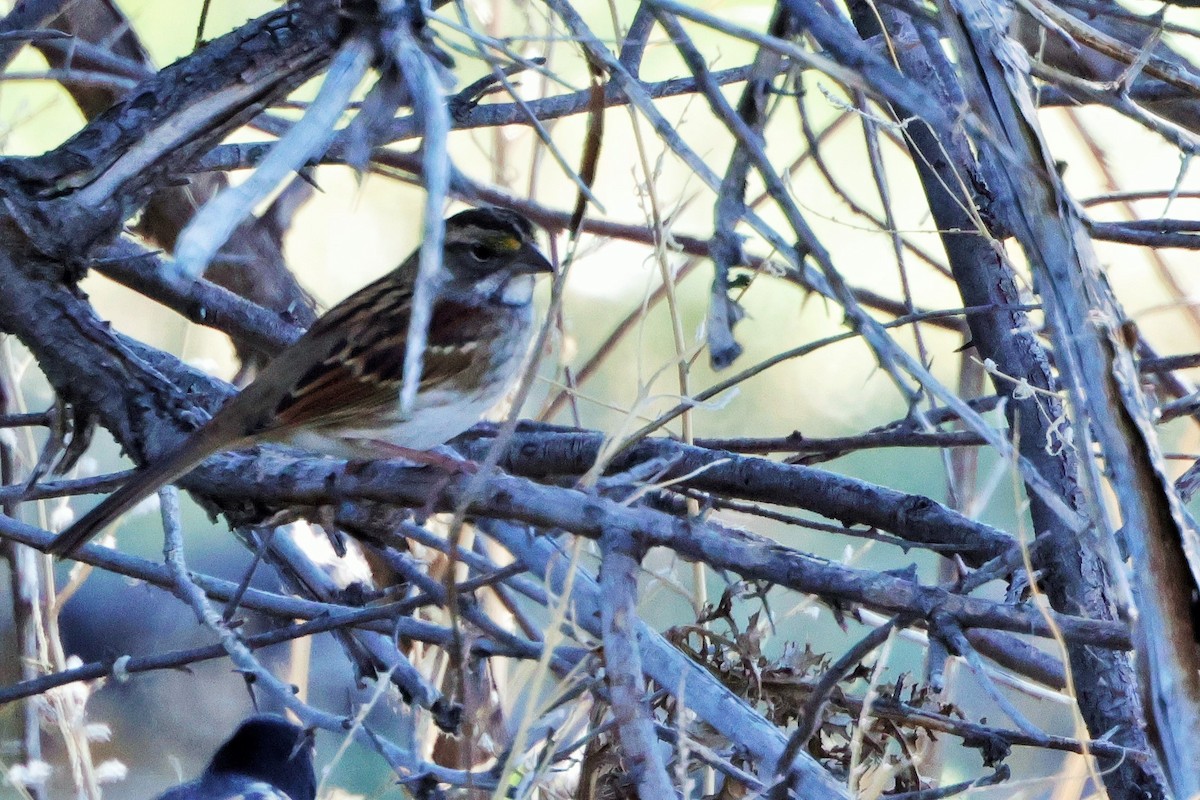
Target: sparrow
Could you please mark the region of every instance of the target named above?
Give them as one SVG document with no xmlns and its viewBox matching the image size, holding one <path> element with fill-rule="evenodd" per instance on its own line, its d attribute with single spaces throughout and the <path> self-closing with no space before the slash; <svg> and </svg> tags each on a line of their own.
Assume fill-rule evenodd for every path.
<svg viewBox="0 0 1200 800">
<path fill-rule="evenodd" d="M 227 402 L 174 452 L 153 462 L 55 538 L 47 552 L 66 558 L 120 515 L 157 489 L 182 477 L 215 453 L 275 442 L 344 459 L 403 458 L 445 466 L 448 457 L 426 452 L 470 428 L 509 390 L 525 358 L 534 324 L 532 298 L 536 274 L 552 272 L 551 264 L 538 249 L 533 224 L 515 211 L 483 206 L 448 217 L 417 396 L 410 413 L 403 416 L 400 401 L 406 345 L 420 250 L 415 251 L 390 273 L 348 297 L 317 320 L 307 332 L 268 363 L 253 382 Z"/>
<path fill-rule="evenodd" d="M 313 742 L 309 732 L 277 715 L 256 715 L 245 720 L 228 740 L 221 745 L 200 777 L 170 789 L 158 796 L 157 800 L 316 800 L 316 782 L 313 763 Z"/>
</svg>

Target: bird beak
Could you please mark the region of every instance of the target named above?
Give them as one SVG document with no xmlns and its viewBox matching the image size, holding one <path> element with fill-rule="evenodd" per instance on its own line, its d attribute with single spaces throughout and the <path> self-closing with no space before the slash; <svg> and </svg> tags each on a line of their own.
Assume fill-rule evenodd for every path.
<svg viewBox="0 0 1200 800">
<path fill-rule="evenodd" d="M 513 272 L 517 274 L 528 274 L 553 273 L 553 268 L 551 264 L 533 243 L 525 243 L 512 262 Z"/>
</svg>

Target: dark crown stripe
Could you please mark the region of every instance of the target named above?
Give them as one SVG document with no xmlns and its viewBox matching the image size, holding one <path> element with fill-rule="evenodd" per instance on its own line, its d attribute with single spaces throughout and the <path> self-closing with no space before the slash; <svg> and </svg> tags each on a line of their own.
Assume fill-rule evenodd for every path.
<svg viewBox="0 0 1200 800">
<path fill-rule="evenodd" d="M 534 231 L 532 224 L 523 216 L 510 210 L 498 208 L 479 208 L 468 210 L 455 215 L 447 220 L 447 240 L 452 242 L 452 236 L 460 241 L 466 240 L 457 238 L 459 233 L 478 235 L 482 232 L 490 235 L 501 234 L 513 236 L 521 240 L 532 240 Z"/>
<path fill-rule="evenodd" d="M 491 241 L 499 237 L 510 237 L 522 241 L 520 234 L 514 230 L 506 228 L 501 229 L 476 226 L 471 226 L 464 228 L 457 228 L 447 231 L 446 246 L 465 245 Z"/>
</svg>

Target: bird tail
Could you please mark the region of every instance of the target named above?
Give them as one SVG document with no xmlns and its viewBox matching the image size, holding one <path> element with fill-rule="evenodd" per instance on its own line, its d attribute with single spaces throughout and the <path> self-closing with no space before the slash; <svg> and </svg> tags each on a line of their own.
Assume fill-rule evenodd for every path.
<svg viewBox="0 0 1200 800">
<path fill-rule="evenodd" d="M 59 558 L 69 557 L 80 547 L 95 536 L 104 528 L 147 496 L 187 474 L 211 455 L 230 446 L 228 438 L 211 421 L 205 428 L 194 434 L 174 453 L 147 466 L 55 538 L 46 551 Z"/>
</svg>

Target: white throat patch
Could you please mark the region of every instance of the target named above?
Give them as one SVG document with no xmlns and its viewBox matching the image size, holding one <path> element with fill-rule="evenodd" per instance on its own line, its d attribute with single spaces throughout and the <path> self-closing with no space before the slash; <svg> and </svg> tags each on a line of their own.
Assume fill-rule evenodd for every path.
<svg viewBox="0 0 1200 800">
<path fill-rule="evenodd" d="M 535 276 L 526 274 L 512 276 L 507 282 L 499 299 L 505 304 L 512 306 L 523 306 L 531 302 L 535 284 Z"/>
</svg>

